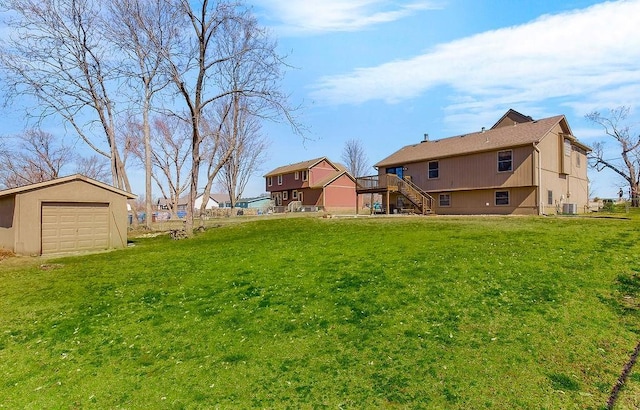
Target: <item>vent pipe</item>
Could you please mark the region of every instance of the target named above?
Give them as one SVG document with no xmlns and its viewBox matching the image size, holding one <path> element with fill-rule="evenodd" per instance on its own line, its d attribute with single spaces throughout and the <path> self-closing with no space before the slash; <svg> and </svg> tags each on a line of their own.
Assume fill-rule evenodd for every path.
<svg viewBox="0 0 640 410">
<path fill-rule="evenodd" d="M 424 133 L 423 137 L 423 141 L 429 141 L 429 135 L 428 133 Z"/>
</svg>

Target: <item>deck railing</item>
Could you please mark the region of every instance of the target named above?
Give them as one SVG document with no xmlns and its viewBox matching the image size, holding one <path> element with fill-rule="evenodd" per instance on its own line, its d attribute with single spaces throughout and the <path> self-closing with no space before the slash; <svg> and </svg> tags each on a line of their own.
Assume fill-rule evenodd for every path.
<svg viewBox="0 0 640 410">
<path fill-rule="evenodd" d="M 368 190 L 385 189 L 387 185 L 382 183 L 381 185 L 379 175 L 373 175 L 369 176 L 365 176 L 356 178 L 357 190 Z M 381 179 L 386 182 L 385 178 Z"/>
<path fill-rule="evenodd" d="M 399 192 L 417 206 L 423 214 L 432 212 L 434 201 L 432 197 L 408 179 L 403 179 L 394 174 L 386 174 L 381 176 L 379 175 L 366 176 L 356 178 L 357 190 L 361 193 L 371 192 L 392 191 Z"/>
</svg>

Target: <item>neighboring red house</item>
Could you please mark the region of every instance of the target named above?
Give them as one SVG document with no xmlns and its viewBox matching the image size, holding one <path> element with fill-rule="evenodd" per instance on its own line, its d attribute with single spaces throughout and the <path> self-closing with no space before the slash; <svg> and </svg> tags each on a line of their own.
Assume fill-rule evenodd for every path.
<svg viewBox="0 0 640 410">
<path fill-rule="evenodd" d="M 306 211 L 325 210 L 329 212 L 355 212 L 356 204 L 356 198 L 355 179 L 342 165 L 334 163 L 326 157 L 322 157 L 277 168 L 264 175 L 266 186 L 266 191 L 270 193 L 272 199 L 275 203 L 276 209 L 281 210 L 297 211 L 302 210 Z"/>
</svg>

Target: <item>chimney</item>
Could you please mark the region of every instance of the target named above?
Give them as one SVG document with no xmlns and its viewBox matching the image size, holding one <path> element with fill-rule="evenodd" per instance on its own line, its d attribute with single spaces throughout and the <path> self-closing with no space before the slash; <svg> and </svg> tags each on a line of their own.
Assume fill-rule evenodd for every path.
<svg viewBox="0 0 640 410">
<path fill-rule="evenodd" d="M 485 127 L 482 127 L 481 132 L 484 133 L 485 131 Z"/>
</svg>

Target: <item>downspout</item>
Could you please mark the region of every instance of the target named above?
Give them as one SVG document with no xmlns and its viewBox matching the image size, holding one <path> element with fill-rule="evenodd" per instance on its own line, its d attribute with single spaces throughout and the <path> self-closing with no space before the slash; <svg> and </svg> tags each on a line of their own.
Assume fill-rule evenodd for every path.
<svg viewBox="0 0 640 410">
<path fill-rule="evenodd" d="M 535 166 L 536 168 L 537 178 L 536 199 L 538 211 L 538 215 L 542 215 L 544 214 L 543 210 L 543 206 L 541 198 L 541 187 L 542 183 L 541 172 L 541 154 L 540 150 L 537 145 L 537 143 L 533 143 L 533 148 L 537 154 L 537 158 Z"/>
</svg>

